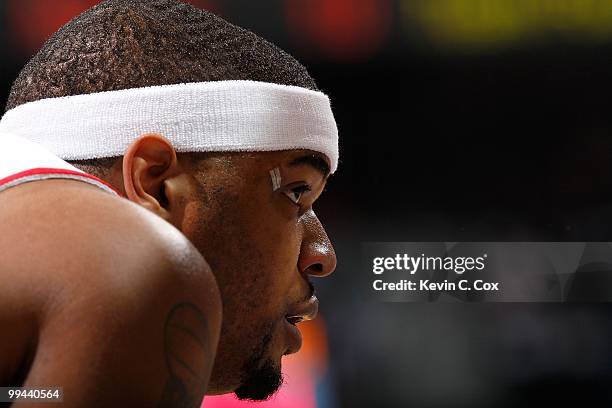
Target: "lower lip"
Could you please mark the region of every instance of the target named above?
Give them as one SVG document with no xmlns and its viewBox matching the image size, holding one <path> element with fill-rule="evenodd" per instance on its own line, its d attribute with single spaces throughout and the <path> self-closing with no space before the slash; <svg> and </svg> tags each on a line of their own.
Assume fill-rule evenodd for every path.
<svg viewBox="0 0 612 408">
<path fill-rule="evenodd" d="M 298 328 L 294 325 L 290 323 L 285 319 L 285 325 L 289 340 L 289 347 L 286 354 L 290 354 L 295 353 L 301 348 L 302 342 L 302 336 Z"/>
</svg>

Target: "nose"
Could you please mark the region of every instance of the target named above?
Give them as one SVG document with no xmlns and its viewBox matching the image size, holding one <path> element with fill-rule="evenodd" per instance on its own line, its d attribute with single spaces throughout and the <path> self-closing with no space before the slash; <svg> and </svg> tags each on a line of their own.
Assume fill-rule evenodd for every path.
<svg viewBox="0 0 612 408">
<path fill-rule="evenodd" d="M 302 221 L 304 226 L 304 235 L 301 247 L 298 263 L 298 267 L 301 273 L 305 275 L 310 275 L 318 277 L 324 277 L 329 275 L 335 270 L 337 261 L 334 249 L 321 223 L 312 210 L 303 215 Z"/>
</svg>

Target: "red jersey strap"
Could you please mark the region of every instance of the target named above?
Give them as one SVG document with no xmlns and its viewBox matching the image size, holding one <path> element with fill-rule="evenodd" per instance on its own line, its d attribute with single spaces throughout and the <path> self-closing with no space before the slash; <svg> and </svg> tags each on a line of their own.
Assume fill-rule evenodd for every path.
<svg viewBox="0 0 612 408">
<path fill-rule="evenodd" d="M 83 172 L 57 168 L 34 168 L 16 173 L 4 178 L 0 179 L 0 191 L 7 189 L 14 186 L 29 182 L 50 179 L 71 179 L 86 182 L 94 185 L 106 191 L 119 196 L 123 196 L 109 184 L 94 176 Z"/>
</svg>

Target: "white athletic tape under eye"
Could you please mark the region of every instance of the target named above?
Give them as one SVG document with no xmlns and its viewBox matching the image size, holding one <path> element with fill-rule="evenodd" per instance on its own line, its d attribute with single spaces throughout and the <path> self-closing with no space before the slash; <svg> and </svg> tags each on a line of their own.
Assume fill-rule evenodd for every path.
<svg viewBox="0 0 612 408">
<path fill-rule="evenodd" d="M 274 192 L 281 188 L 282 179 L 280 173 L 280 171 L 278 167 L 277 167 L 269 171 L 271 179 Z"/>
<path fill-rule="evenodd" d="M 141 135 L 153 133 L 162 135 L 172 143 L 177 152 L 272 151 L 306 149 L 322 153 L 329 159 L 333 173 L 337 167 L 339 157 L 337 128 L 328 97 L 323 93 L 299 87 L 252 81 L 216 81 L 147 87 L 39 100 L 21 105 L 7 112 L 0 122 L 0 132 L 17 135 L 40 144 L 64 160 L 76 160 L 122 156 L 130 144 Z"/>
</svg>

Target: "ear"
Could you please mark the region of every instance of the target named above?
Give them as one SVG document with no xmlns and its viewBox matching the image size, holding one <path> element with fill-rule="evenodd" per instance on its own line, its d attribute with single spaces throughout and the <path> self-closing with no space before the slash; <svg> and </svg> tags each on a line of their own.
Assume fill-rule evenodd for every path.
<svg viewBox="0 0 612 408">
<path fill-rule="evenodd" d="M 123 157 L 123 180 L 125 192 L 128 199 L 148 209 L 171 223 L 177 215 L 172 213 L 181 210 L 175 205 L 178 200 L 176 192 L 183 191 L 180 184 L 184 182 L 177 159 L 176 153 L 171 143 L 160 135 L 150 134 L 140 137 L 130 144 Z"/>
</svg>

